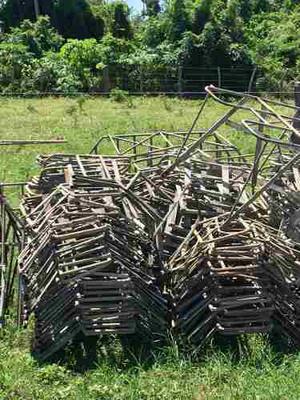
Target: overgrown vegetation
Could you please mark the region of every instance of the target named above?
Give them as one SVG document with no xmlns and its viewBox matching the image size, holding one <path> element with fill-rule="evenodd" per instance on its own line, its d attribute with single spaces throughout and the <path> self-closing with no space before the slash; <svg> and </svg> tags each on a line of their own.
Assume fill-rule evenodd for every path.
<svg viewBox="0 0 300 400">
<path fill-rule="evenodd" d="M 11 318 L 4 330 L 0 330 L 0 399 L 7 400 L 174 400 L 251 400 L 255 399 L 264 400 L 298 400 L 300 396 L 300 386 L 298 377 L 300 372 L 300 355 L 282 339 L 260 335 L 229 342 L 217 341 L 209 343 L 198 360 L 185 359 L 171 341 L 167 349 L 157 350 L 143 358 L 140 352 L 125 354 L 117 340 L 106 341 L 106 346 L 99 344 L 98 364 L 92 369 L 84 370 L 85 365 L 78 365 L 72 356 L 67 356 L 63 364 L 39 364 L 29 355 L 31 329 L 17 331 Z M 111 98 L 103 99 L 84 97 L 75 98 L 17 99 L 0 99 L 0 135 L 2 139 L 52 139 L 64 137 L 68 142 L 61 146 L 0 148 L 0 180 L 7 182 L 24 181 L 36 171 L 35 158 L 38 153 L 67 152 L 87 153 L 101 135 L 162 129 L 169 130 L 188 130 L 201 102 L 163 98 L 132 98 L 134 108 L 127 104 L 126 93 L 114 92 Z M 206 128 L 226 110 L 216 103 L 210 105 L 195 129 Z M 248 136 L 242 134 L 233 140 L 246 153 L 252 143 Z M 105 147 L 102 152 L 107 153 L 112 149 Z"/>
<path fill-rule="evenodd" d="M 147 86 L 147 80 L 151 82 L 151 89 L 169 88 L 165 78 L 177 80 L 179 66 L 186 68 L 200 67 L 209 69 L 216 67 L 249 69 L 257 65 L 262 73 L 257 86 L 262 90 L 278 90 L 278 81 L 281 87 L 300 76 L 300 7 L 298 0 L 185 0 L 145 1 L 145 14 L 135 15 L 124 2 L 117 0 L 110 2 L 99 0 L 37 1 L 39 9 L 35 9 L 33 0 L 7 0 L 0 3 L 0 19 L 3 23 L 5 32 L 0 37 L 0 91 L 8 93 L 31 92 L 56 92 L 69 93 L 79 91 L 108 91 L 112 86 L 133 91 Z"/>
</svg>

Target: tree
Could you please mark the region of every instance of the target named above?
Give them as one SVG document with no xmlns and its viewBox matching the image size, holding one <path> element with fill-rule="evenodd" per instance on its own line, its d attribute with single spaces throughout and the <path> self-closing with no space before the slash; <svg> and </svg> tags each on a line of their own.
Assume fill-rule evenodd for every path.
<svg viewBox="0 0 300 400">
<path fill-rule="evenodd" d="M 145 6 L 146 11 L 146 15 L 150 17 L 157 16 L 158 13 L 160 13 L 161 9 L 159 0 L 143 0 L 143 2 Z"/>
<path fill-rule="evenodd" d="M 169 24 L 168 35 L 169 40 L 173 42 L 173 41 L 177 42 L 181 40 L 183 36 L 184 32 L 190 29 L 190 21 L 189 17 L 184 0 L 169 0 L 167 4 L 166 13 Z"/>
<path fill-rule="evenodd" d="M 192 25 L 192 29 L 193 33 L 198 34 L 200 34 L 203 30 L 210 17 L 211 13 L 211 6 L 212 0 L 202 0 L 200 4 L 196 6 L 193 14 Z"/>
<path fill-rule="evenodd" d="M 8 0 L 0 11 L 0 18 L 4 23 L 4 27 L 6 31 L 12 26 L 18 26 L 23 19 L 28 19 L 32 21 L 36 20 L 38 15 L 49 15 L 52 25 L 58 29 L 59 33 L 65 37 L 76 38 L 91 38 L 89 37 L 102 38 L 104 31 L 104 21 L 99 17 L 94 16 L 89 5 L 86 0 Z"/>
<path fill-rule="evenodd" d="M 55 25 L 60 33 L 65 37 L 82 39 L 89 38 L 101 38 L 104 33 L 104 22 L 100 17 L 96 18 L 92 13 L 89 4 L 84 0 L 56 0 L 54 5 L 55 15 Z"/>
<path fill-rule="evenodd" d="M 36 22 L 32 22 L 29 20 L 24 20 L 19 27 L 12 28 L 10 33 L 5 36 L 6 41 L 8 42 L 22 45 L 26 47 L 28 51 L 38 58 L 41 57 L 44 52 L 52 51 L 55 52 L 59 50 L 63 43 L 63 39 L 55 30 L 50 23 L 49 17 L 45 16 L 40 16 Z"/>
<path fill-rule="evenodd" d="M 35 20 L 36 18 L 34 7 L 34 4 L 32 0 L 22 0 L 24 1 L 16 0 L 7 0 L 1 8 L 0 13 L 0 19 L 3 21 L 5 30 L 8 30 L 11 26 L 15 26 L 19 24 L 22 20 L 26 19 Z"/>
<path fill-rule="evenodd" d="M 114 6 L 114 17 L 112 29 L 113 36 L 117 38 L 131 39 L 133 35 L 133 34 L 129 18 L 129 9 L 127 5 L 125 3 L 121 2 L 116 2 Z"/>
<path fill-rule="evenodd" d="M 296 7 L 293 12 L 287 13 L 283 10 L 266 14 L 258 15 L 251 20 L 247 28 L 245 37 L 249 52 L 251 57 L 264 73 L 263 83 L 264 89 L 278 90 L 278 85 L 284 74 L 287 79 L 298 79 L 300 72 L 300 38 L 299 34 L 300 18 L 300 7 Z"/>
</svg>

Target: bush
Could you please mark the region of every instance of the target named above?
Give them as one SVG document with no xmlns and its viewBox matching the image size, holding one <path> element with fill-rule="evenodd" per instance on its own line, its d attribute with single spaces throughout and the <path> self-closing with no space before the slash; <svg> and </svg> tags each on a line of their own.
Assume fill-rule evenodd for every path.
<svg viewBox="0 0 300 400">
<path fill-rule="evenodd" d="M 33 69 L 31 77 L 32 81 L 32 89 L 41 92 L 55 92 L 68 94 L 76 92 L 81 90 L 81 82 L 76 75 L 72 71 L 69 65 L 65 61 L 60 58 L 58 54 L 52 53 L 50 52 L 40 59 L 38 61 L 34 69 Z"/>
<path fill-rule="evenodd" d="M 246 31 L 246 38 L 250 49 L 249 52 L 251 57 L 263 72 L 264 76 L 259 85 L 265 90 L 279 91 L 279 84 L 284 84 L 283 80 L 288 81 L 296 79 L 299 75 L 300 41 L 299 31 L 300 25 L 300 6 L 293 12 L 288 14 L 282 11 L 271 13 L 265 13 L 252 19 Z"/>
<path fill-rule="evenodd" d="M 11 33 L 4 35 L 4 41 L 10 43 L 21 44 L 27 47 L 29 51 L 37 57 L 41 57 L 44 52 L 51 51 L 55 52 L 59 50 L 63 43 L 63 38 L 52 28 L 48 17 L 41 17 L 34 23 L 28 20 L 24 20 L 19 27 L 11 29 Z"/>
<path fill-rule="evenodd" d="M 91 87 L 100 86 L 102 81 L 102 75 L 101 71 L 103 66 L 101 62 L 101 47 L 95 39 L 88 39 L 84 40 L 70 39 L 61 49 L 59 55 L 60 60 L 69 67 L 69 72 L 80 84 L 78 89 L 85 91 L 89 90 Z"/>
<path fill-rule="evenodd" d="M 27 72 L 28 68 L 30 69 L 33 64 L 34 60 L 33 54 L 29 52 L 27 48 L 23 44 L 7 43 L 0 43 L 0 88 L 2 92 L 20 92 L 27 89 Z"/>
</svg>

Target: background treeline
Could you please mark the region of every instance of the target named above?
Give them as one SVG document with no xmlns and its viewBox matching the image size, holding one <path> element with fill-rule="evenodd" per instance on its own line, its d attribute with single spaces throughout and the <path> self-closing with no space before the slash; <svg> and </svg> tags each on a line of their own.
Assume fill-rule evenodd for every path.
<svg viewBox="0 0 300 400">
<path fill-rule="evenodd" d="M 164 0 L 145 0 L 143 15 L 136 15 L 123 1 L 85 0 L 0 0 L 0 18 L 2 32 L 0 36 L 0 91 L 4 93 L 53 92 L 107 91 L 114 87 L 135 91 L 175 91 L 188 77 L 197 91 L 203 90 L 202 82 L 215 80 L 208 74 L 217 67 L 231 72 L 230 78 L 233 83 L 239 80 L 237 71 L 252 71 L 255 65 L 259 70 L 259 77 L 255 85 L 262 90 L 277 91 L 280 83 L 281 90 L 288 89 L 289 82 L 300 77 L 300 0 Z M 203 71 L 203 80 L 192 80 L 192 74 L 199 70 Z M 239 89 L 237 83 L 231 87 Z"/>
</svg>

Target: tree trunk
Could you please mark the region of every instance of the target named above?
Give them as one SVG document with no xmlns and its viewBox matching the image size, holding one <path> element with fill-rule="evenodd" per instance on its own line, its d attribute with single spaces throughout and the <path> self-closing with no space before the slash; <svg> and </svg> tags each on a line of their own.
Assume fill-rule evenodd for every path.
<svg viewBox="0 0 300 400">
<path fill-rule="evenodd" d="M 33 0 L 34 2 L 34 7 L 36 19 L 38 19 L 38 18 L 40 15 L 40 9 L 39 0 Z"/>
</svg>

